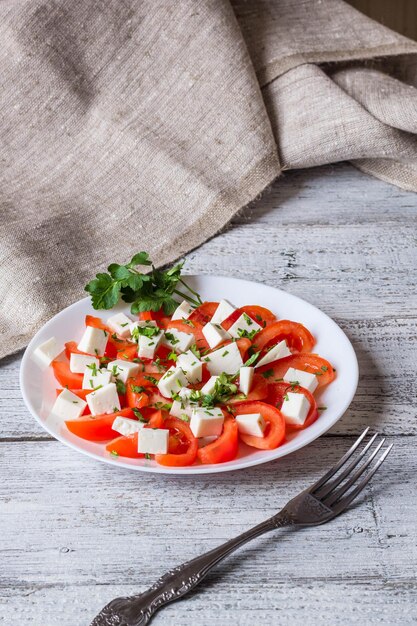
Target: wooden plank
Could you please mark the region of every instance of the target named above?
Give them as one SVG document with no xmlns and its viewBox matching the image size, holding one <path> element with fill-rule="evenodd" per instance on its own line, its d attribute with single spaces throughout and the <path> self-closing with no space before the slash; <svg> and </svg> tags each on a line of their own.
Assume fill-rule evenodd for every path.
<svg viewBox="0 0 417 626">
<path fill-rule="evenodd" d="M 97 610 L 113 597 L 143 590 L 168 568 L 214 546 L 263 519 L 320 474 L 351 444 L 352 436 L 368 425 L 395 437 L 395 453 L 373 483 L 366 501 L 327 526 L 296 534 L 279 533 L 280 542 L 261 538 L 224 563 L 210 578 L 202 591 L 160 613 L 154 624 L 178 623 L 184 626 L 222 626 L 347 624 L 413 624 L 417 622 L 415 517 L 416 455 L 416 399 L 413 378 L 416 349 L 416 299 L 413 271 L 417 258 L 414 229 L 416 196 L 366 176 L 343 164 L 283 175 L 260 200 L 236 217 L 229 229 L 187 256 L 187 271 L 226 274 L 260 281 L 285 289 L 308 300 L 332 315 L 349 335 L 358 354 L 362 374 L 358 392 L 350 408 L 331 433 L 290 457 L 242 472 L 204 477 L 163 477 L 133 474 L 98 464 L 50 439 L 29 415 L 19 394 L 18 381 L 19 355 L 3 360 L 0 370 L 0 464 L 3 473 L 0 488 L 0 622 L 52 626 L 87 625 Z"/>
<path fill-rule="evenodd" d="M 13 615 L 14 623 L 51 625 L 87 624 L 96 611 L 112 597 L 142 591 L 169 567 L 211 548 L 274 513 L 283 503 L 323 473 L 349 446 L 352 440 L 335 436 L 330 447 L 324 438 L 286 459 L 234 474 L 187 478 L 137 475 L 100 465 L 52 442 L 3 443 L 0 447 L 2 474 L 0 489 L 0 547 L 2 554 L 0 597 L 6 615 Z M 401 623 L 410 624 L 417 618 L 417 605 L 412 592 L 416 585 L 415 504 L 410 498 L 416 483 L 417 457 L 409 451 L 415 447 L 414 438 L 396 438 L 393 452 L 383 469 L 377 474 L 363 502 L 329 524 L 311 530 L 277 532 L 274 536 L 260 538 L 226 562 L 212 576 L 204 591 L 162 613 L 154 623 L 209 624 L 249 623 L 284 624 L 354 623 L 356 618 L 369 623 L 395 623 L 401 605 Z"/>
</svg>

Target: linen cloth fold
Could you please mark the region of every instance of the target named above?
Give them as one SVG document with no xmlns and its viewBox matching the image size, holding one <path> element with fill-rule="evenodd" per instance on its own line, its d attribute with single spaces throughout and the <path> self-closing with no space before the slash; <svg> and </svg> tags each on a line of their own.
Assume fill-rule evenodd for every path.
<svg viewBox="0 0 417 626">
<path fill-rule="evenodd" d="M 147 250 L 158 266 L 172 261 L 217 233 L 239 209 L 258 196 L 285 168 L 300 168 L 349 159 L 362 170 L 407 189 L 417 191 L 417 44 L 366 17 L 340 0 L 166 0 L 72 0 L 4 0 L 0 7 L 1 50 L 0 189 L 0 237 L 2 301 L 0 305 L 1 357 L 20 349 L 49 317 L 83 295 L 82 286 L 111 261 L 125 261 L 138 250 Z"/>
</svg>

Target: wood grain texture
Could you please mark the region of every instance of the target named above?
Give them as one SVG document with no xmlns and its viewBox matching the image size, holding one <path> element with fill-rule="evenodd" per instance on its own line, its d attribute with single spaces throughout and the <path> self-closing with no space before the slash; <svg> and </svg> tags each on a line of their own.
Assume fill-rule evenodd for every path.
<svg viewBox="0 0 417 626">
<path fill-rule="evenodd" d="M 351 444 L 352 436 L 368 425 L 389 435 L 395 443 L 393 454 L 368 491 L 366 501 L 327 526 L 297 533 L 276 533 L 279 542 L 261 538 L 224 563 L 210 578 L 202 590 L 162 611 L 153 623 L 189 626 L 343 624 L 413 624 L 417 622 L 416 537 L 416 416 L 415 367 L 417 350 L 415 270 L 417 265 L 416 196 L 365 176 L 347 165 L 284 174 L 259 201 L 239 214 L 227 230 L 187 256 L 187 271 L 224 274 L 252 279 L 283 288 L 312 302 L 336 319 L 351 338 L 359 357 L 361 376 L 358 392 L 348 412 L 329 434 L 294 455 L 260 467 L 224 475 L 189 477 L 138 476 L 85 459 L 52 439 L 29 416 L 20 397 L 18 382 L 19 355 L 3 360 L 0 375 L 0 624 L 47 626 L 85 626 L 102 605 L 115 596 L 140 592 L 168 568 L 220 543 L 271 514 L 290 497 L 317 477 Z"/>
</svg>

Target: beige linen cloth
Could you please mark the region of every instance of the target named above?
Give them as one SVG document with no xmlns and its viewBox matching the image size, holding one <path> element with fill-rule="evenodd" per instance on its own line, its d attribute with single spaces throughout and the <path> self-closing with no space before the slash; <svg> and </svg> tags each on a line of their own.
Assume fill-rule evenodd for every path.
<svg viewBox="0 0 417 626">
<path fill-rule="evenodd" d="M 83 296 L 83 285 L 111 261 L 125 262 L 135 251 L 147 250 L 159 265 L 172 261 L 218 232 L 240 208 L 252 200 L 285 169 L 300 168 L 348 159 L 364 171 L 409 190 L 417 191 L 417 44 L 370 20 L 340 0 L 199 0 L 4 0 L 0 5 L 0 98 L 1 314 L 1 357 L 24 346 L 39 327 L 61 308 Z"/>
</svg>

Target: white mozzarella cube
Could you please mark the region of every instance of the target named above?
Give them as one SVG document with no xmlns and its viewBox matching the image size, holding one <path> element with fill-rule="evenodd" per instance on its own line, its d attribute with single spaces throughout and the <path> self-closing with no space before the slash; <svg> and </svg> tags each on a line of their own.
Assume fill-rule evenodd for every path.
<svg viewBox="0 0 417 626">
<path fill-rule="evenodd" d="M 239 371 L 239 389 L 243 394 L 248 395 L 251 389 L 253 381 L 254 373 L 254 367 L 248 366 L 242 366 Z"/>
<path fill-rule="evenodd" d="M 218 324 L 213 324 L 212 322 L 208 322 L 202 329 L 203 334 L 205 338 L 211 349 L 216 348 L 219 344 L 223 342 L 231 339 L 231 335 Z"/>
<path fill-rule="evenodd" d="M 191 350 L 179 355 L 177 361 L 177 366 L 181 367 L 189 383 L 194 384 L 201 382 L 202 378 L 202 363 L 194 354 Z"/>
<path fill-rule="evenodd" d="M 139 338 L 138 332 L 137 329 L 151 326 L 153 327 L 157 327 L 157 323 L 153 320 L 145 320 L 143 321 L 135 321 L 130 323 L 129 327 L 131 336 L 134 341 L 138 342 Z"/>
<path fill-rule="evenodd" d="M 121 434 L 121 435 L 128 436 L 138 432 L 145 426 L 145 423 L 140 421 L 120 416 L 117 416 L 113 422 L 112 427 L 113 430 Z"/>
<path fill-rule="evenodd" d="M 235 416 L 238 427 L 239 432 L 250 435 L 258 437 L 263 437 L 266 426 L 266 422 L 260 413 L 254 413 L 252 414 L 240 414 Z"/>
<path fill-rule="evenodd" d="M 216 375 L 215 376 L 211 376 L 207 382 L 205 383 L 201 389 L 201 393 L 204 395 L 212 394 L 214 392 L 216 383 L 220 376 Z"/>
<path fill-rule="evenodd" d="M 224 416 L 220 408 L 216 407 L 212 408 L 206 408 L 201 407 L 193 409 L 191 416 L 190 429 L 196 438 L 210 436 L 217 436 L 221 434 L 223 428 Z"/>
<path fill-rule="evenodd" d="M 138 356 L 141 358 L 153 359 L 158 348 L 162 340 L 163 336 L 163 331 L 159 331 L 158 333 L 150 337 L 143 335 L 139 335 L 138 352 Z"/>
<path fill-rule="evenodd" d="M 184 387 L 178 392 L 178 398 L 173 401 L 170 411 L 170 414 L 175 417 L 182 418 L 191 418 L 192 411 L 196 404 L 196 402 L 191 402 L 190 397 L 192 393 L 192 390 Z"/>
<path fill-rule="evenodd" d="M 65 420 L 70 420 L 78 418 L 82 415 L 87 404 L 86 402 L 68 389 L 63 389 L 56 399 L 51 411 L 51 416 Z"/>
<path fill-rule="evenodd" d="M 130 337 L 131 333 L 130 326 L 132 324 L 132 320 L 123 313 L 118 313 L 108 319 L 106 323 L 109 328 L 114 332 L 121 337 L 126 338 Z"/>
<path fill-rule="evenodd" d="M 107 331 L 97 328 L 91 326 L 87 326 L 81 339 L 78 345 L 78 349 L 82 352 L 89 354 L 94 354 L 98 356 L 102 356 L 105 351 L 108 339 L 108 335 Z"/>
<path fill-rule="evenodd" d="M 281 409 L 281 412 L 284 416 L 285 420 L 288 424 L 303 425 L 310 409 L 310 403 L 304 394 L 301 393 L 287 392 L 284 399 Z"/>
<path fill-rule="evenodd" d="M 195 341 L 194 334 L 187 333 L 174 329 L 170 329 L 166 330 L 162 339 L 162 344 L 166 346 L 172 350 L 178 353 L 186 352 Z"/>
<path fill-rule="evenodd" d="M 292 353 L 288 348 L 285 340 L 280 342 L 266 353 L 255 366 L 256 369 L 261 366 L 266 365 L 280 359 L 291 355 Z"/>
<path fill-rule="evenodd" d="M 148 454 L 165 454 L 168 452 L 169 434 L 169 429 L 162 429 L 144 428 L 139 432 L 138 439 L 138 452 Z"/>
<path fill-rule="evenodd" d="M 318 385 L 317 375 L 293 368 L 289 368 L 283 377 L 283 381 L 291 383 L 298 383 L 302 387 L 309 390 L 312 394 Z"/>
<path fill-rule="evenodd" d="M 188 302 L 184 300 L 177 308 L 172 315 L 171 319 L 173 320 L 188 319 L 192 312 L 193 312 L 193 308 L 191 306 Z"/>
<path fill-rule="evenodd" d="M 55 337 L 51 337 L 51 338 L 39 345 L 32 353 L 31 358 L 41 369 L 46 369 L 56 357 L 60 354 L 63 349 L 61 346 L 59 346 Z"/>
<path fill-rule="evenodd" d="M 109 414 L 120 410 L 120 401 L 117 393 L 116 384 L 114 383 L 110 383 L 87 395 L 87 403 L 92 415 Z"/>
<path fill-rule="evenodd" d="M 243 365 L 243 363 L 237 344 L 233 342 L 207 355 L 207 356 L 202 359 L 207 363 L 207 367 L 211 375 L 219 375 L 223 372 L 229 374 L 237 374 Z"/>
<path fill-rule="evenodd" d="M 188 382 L 186 377 L 181 368 L 172 366 L 167 371 L 161 378 L 158 384 L 158 388 L 160 392 L 164 397 L 171 398 L 175 394 L 179 393 L 180 389 L 187 386 Z"/>
<path fill-rule="evenodd" d="M 93 389 L 109 384 L 112 380 L 112 373 L 105 369 L 99 369 L 92 367 L 88 366 L 85 368 L 82 386 L 83 389 Z"/>
<path fill-rule="evenodd" d="M 253 320 L 244 312 L 232 326 L 227 330 L 232 337 L 237 338 L 248 335 L 252 338 L 256 333 L 262 330 L 262 326 L 260 326 L 257 322 Z"/>
<path fill-rule="evenodd" d="M 213 324 L 215 323 L 220 324 L 227 318 L 237 309 L 233 306 L 226 300 L 221 300 L 211 320 Z"/>
<path fill-rule="evenodd" d="M 71 372 L 76 373 L 84 373 L 87 366 L 92 366 L 92 371 L 96 371 L 99 367 L 100 364 L 99 359 L 91 355 L 86 355 L 75 353 L 71 353 L 69 366 Z"/>
<path fill-rule="evenodd" d="M 128 378 L 136 375 L 139 371 L 139 364 L 120 359 L 116 360 L 108 363 L 107 368 L 114 378 L 126 383 Z"/>
</svg>

